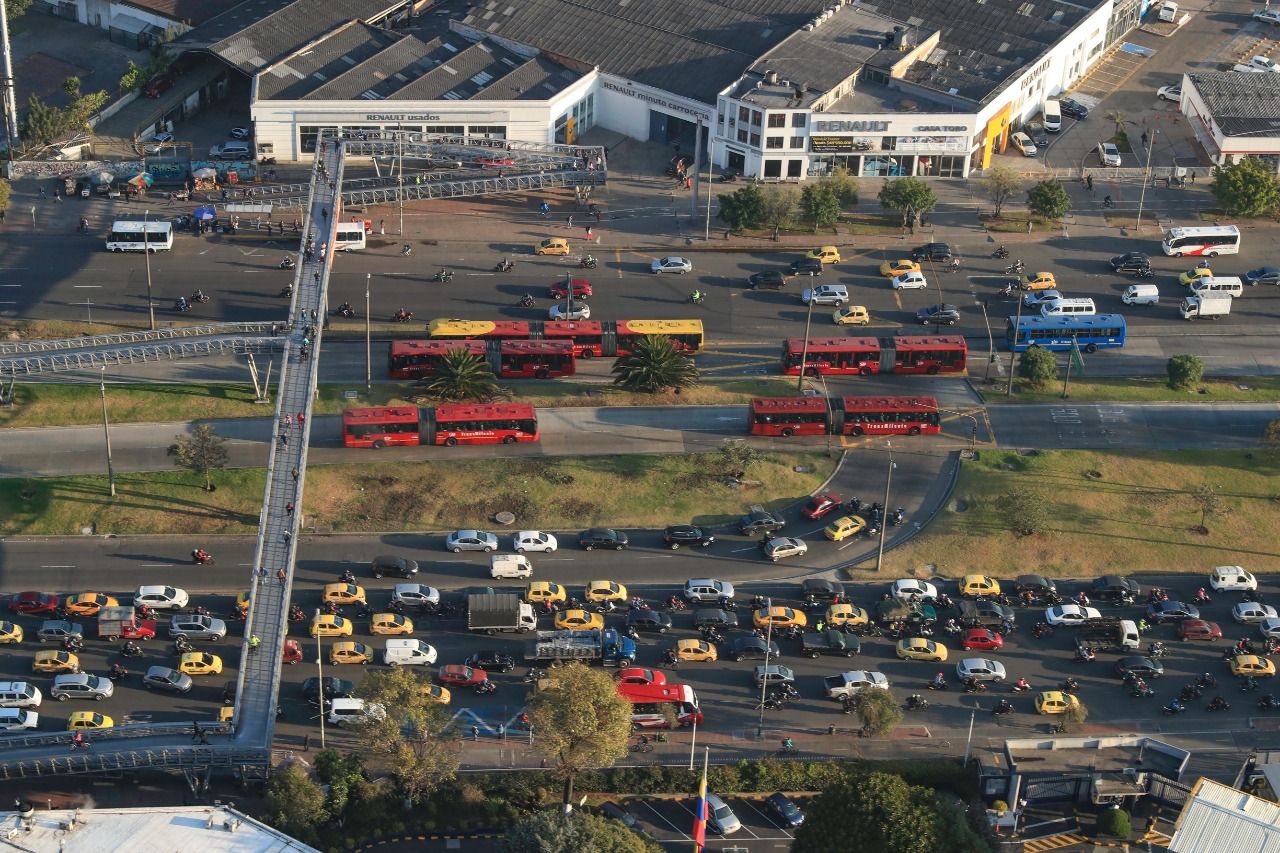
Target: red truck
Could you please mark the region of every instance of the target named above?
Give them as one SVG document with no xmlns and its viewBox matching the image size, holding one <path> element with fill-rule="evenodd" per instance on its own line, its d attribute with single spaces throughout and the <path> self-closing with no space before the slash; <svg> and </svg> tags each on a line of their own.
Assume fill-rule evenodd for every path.
<svg viewBox="0 0 1280 853">
<path fill-rule="evenodd" d="M 98 637 L 114 643 L 122 638 L 148 640 L 155 636 L 156 623 L 152 620 L 138 619 L 134 608 L 125 606 L 103 607 L 98 613 Z"/>
</svg>

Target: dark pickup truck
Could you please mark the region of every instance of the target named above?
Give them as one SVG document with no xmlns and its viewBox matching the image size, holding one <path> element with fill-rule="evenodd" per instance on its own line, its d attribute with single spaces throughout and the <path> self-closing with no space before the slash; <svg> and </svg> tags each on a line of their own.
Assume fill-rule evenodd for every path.
<svg viewBox="0 0 1280 853">
<path fill-rule="evenodd" d="M 1014 611 L 1007 606 L 984 600 L 978 601 L 962 601 L 957 603 L 956 608 L 957 614 L 956 619 L 962 626 L 999 626 L 1006 620 L 1013 621 L 1015 617 Z"/>
<path fill-rule="evenodd" d="M 802 633 L 800 654 L 817 659 L 821 655 L 834 655 L 850 657 L 860 652 L 860 640 L 855 636 L 846 634 L 836 630 L 830 630 L 820 633 Z"/>
</svg>

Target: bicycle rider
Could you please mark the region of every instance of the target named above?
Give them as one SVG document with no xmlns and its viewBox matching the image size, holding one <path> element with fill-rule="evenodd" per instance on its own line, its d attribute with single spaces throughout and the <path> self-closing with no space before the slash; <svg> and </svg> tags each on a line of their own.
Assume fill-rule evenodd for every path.
<svg viewBox="0 0 1280 853">
<path fill-rule="evenodd" d="M 787 752 L 794 751 L 795 747 L 792 739 L 788 737 L 782 741 L 782 749 Z"/>
</svg>

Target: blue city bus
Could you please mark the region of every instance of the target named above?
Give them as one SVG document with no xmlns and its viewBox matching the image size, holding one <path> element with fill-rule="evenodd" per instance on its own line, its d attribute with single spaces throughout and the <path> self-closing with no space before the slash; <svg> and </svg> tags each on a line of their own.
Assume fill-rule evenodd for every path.
<svg viewBox="0 0 1280 853">
<path fill-rule="evenodd" d="M 1126 324 L 1122 315 L 1102 314 L 1058 317 L 1027 316 L 1007 318 L 1005 334 L 1005 345 L 1015 352 L 1024 351 L 1033 345 L 1052 350 L 1071 350 L 1073 338 L 1083 352 L 1092 353 L 1101 348 L 1114 348 L 1123 347 L 1126 335 Z"/>
</svg>

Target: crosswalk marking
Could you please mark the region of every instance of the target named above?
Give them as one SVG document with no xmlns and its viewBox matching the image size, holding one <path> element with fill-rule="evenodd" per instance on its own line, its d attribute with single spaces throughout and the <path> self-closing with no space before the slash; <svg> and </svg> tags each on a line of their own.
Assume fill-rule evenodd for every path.
<svg viewBox="0 0 1280 853">
<path fill-rule="evenodd" d="M 1074 845 L 1087 843 L 1087 838 L 1077 833 L 1061 833 L 1056 835 L 1032 840 L 1023 841 L 1024 853 L 1041 853 Z"/>
</svg>

